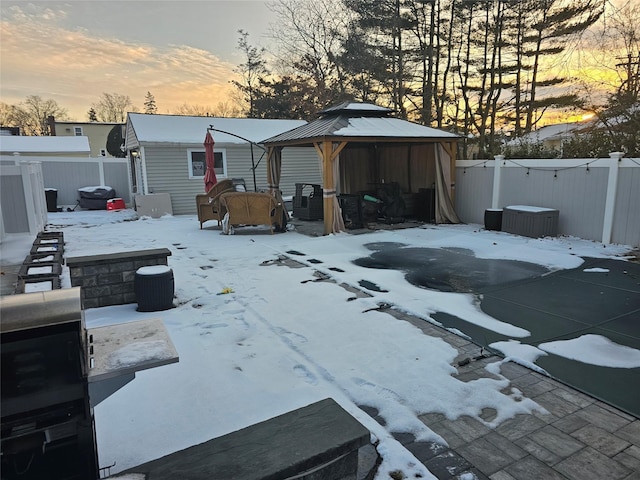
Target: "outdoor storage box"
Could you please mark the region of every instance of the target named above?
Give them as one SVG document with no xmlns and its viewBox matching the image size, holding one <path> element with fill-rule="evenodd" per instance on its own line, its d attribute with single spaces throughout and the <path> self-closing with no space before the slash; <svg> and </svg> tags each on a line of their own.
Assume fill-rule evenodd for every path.
<svg viewBox="0 0 640 480">
<path fill-rule="evenodd" d="M 105 210 L 106 208 L 107 200 L 115 198 L 116 196 L 115 190 L 109 186 L 89 186 L 78 189 L 78 201 L 81 208 L 92 210 Z"/>
<path fill-rule="evenodd" d="M 532 206 L 519 206 L 508 206 L 503 209 L 502 222 L 502 231 L 515 234 L 536 238 L 547 236 L 557 236 L 558 232 L 558 227 L 559 211 L 555 209 Z"/>
</svg>

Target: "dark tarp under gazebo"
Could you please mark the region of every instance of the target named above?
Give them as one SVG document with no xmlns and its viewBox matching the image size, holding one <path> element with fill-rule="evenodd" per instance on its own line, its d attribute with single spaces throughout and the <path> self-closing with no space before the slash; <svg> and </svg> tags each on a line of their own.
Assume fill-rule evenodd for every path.
<svg viewBox="0 0 640 480">
<path fill-rule="evenodd" d="M 320 118 L 307 124 L 262 141 L 267 148 L 267 171 L 269 188 L 276 195 L 279 191 L 282 151 L 286 147 L 314 146 L 321 161 L 323 185 L 324 234 L 345 230 L 336 192 L 343 194 L 364 192 L 381 183 L 397 182 L 404 193 L 414 193 L 423 188 L 435 188 L 436 195 L 435 210 L 435 223 L 460 223 L 453 205 L 455 163 L 458 135 L 392 117 L 392 110 L 372 104 L 347 102 L 320 111 Z"/>
</svg>

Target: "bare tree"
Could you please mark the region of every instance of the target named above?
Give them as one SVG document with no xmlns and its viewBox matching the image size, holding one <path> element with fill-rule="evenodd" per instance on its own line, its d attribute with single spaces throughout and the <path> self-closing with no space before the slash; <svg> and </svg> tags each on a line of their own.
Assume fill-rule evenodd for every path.
<svg viewBox="0 0 640 480">
<path fill-rule="evenodd" d="M 103 93 L 99 101 L 91 106 L 95 111 L 99 121 L 104 122 L 125 123 L 128 111 L 136 111 L 136 110 L 131 101 L 130 97 L 128 96 L 116 93 Z"/>
<path fill-rule="evenodd" d="M 336 101 L 345 98 L 349 80 L 339 60 L 350 22 L 353 17 L 340 0 L 279 0 L 270 7 L 277 14 L 278 20 L 271 29 L 271 37 L 275 40 L 277 47 L 276 55 L 279 74 L 304 81 L 309 85 L 315 85 L 315 94 L 320 104 L 329 99 Z"/>
<path fill-rule="evenodd" d="M 14 106 L 0 101 L 0 126 L 15 126 L 13 122 L 13 117 L 14 119 L 13 112 Z"/>
<path fill-rule="evenodd" d="M 619 9 L 611 8 L 608 12 L 602 29 L 592 42 L 600 48 L 590 50 L 596 56 L 591 59 L 600 72 L 608 72 L 609 83 L 606 86 L 608 95 L 592 95 L 590 108 L 596 115 L 599 122 L 594 124 L 589 133 L 597 139 L 598 135 L 606 137 L 605 141 L 612 149 L 623 151 L 632 156 L 640 156 L 640 6 L 627 3 Z"/>
<path fill-rule="evenodd" d="M 248 33 L 242 30 L 238 30 L 239 38 L 237 47 L 245 57 L 245 62 L 239 65 L 235 70 L 241 77 L 241 81 L 232 80 L 232 84 L 237 88 L 240 93 L 241 98 L 247 106 L 247 117 L 256 117 L 255 104 L 255 100 L 260 78 L 269 74 L 267 67 L 267 63 L 264 57 L 265 49 L 250 45 L 248 39 Z"/>
<path fill-rule="evenodd" d="M 176 108 L 174 113 L 178 115 L 196 116 L 200 116 L 209 117 L 214 116 L 214 110 L 212 107 L 208 106 L 193 104 L 187 104 L 185 103 Z"/>
<path fill-rule="evenodd" d="M 25 135 L 44 136 L 51 134 L 49 120 L 51 116 L 64 120 L 68 118 L 66 109 L 59 106 L 55 100 L 49 99 L 42 99 L 40 96 L 32 95 L 27 97 L 24 101 L 16 105 L 9 105 L 3 104 L 2 121 L 5 125 L 20 127 Z"/>
<path fill-rule="evenodd" d="M 242 114 L 240 107 L 236 103 L 228 101 L 223 101 L 217 103 L 215 110 L 215 116 L 220 117 L 224 117 L 228 118 L 235 117 L 240 117 Z"/>
</svg>

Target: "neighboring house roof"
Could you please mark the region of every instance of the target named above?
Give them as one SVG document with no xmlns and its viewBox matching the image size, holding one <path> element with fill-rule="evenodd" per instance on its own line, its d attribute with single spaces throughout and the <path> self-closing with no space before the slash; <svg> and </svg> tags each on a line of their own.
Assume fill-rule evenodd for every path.
<svg viewBox="0 0 640 480">
<path fill-rule="evenodd" d="M 124 122 L 88 122 L 73 121 L 61 120 L 55 120 L 54 118 L 53 122 L 57 125 L 72 125 L 83 126 L 88 125 L 107 126 L 124 125 Z"/>
<path fill-rule="evenodd" d="M 632 105 L 626 109 L 626 113 L 613 117 L 611 117 L 606 120 L 606 124 L 610 126 L 614 126 L 623 125 L 630 121 L 633 117 L 640 114 L 640 102 L 639 102 Z M 594 128 L 604 128 L 605 124 L 601 119 L 596 118 L 594 122 Z M 604 113 L 607 114 L 606 110 Z"/>
<path fill-rule="evenodd" d="M 90 148 L 87 136 L 0 136 L 0 152 L 11 155 L 15 152 L 23 154 L 36 153 L 40 154 L 45 153 L 61 154 L 64 153 L 83 153 L 90 154 Z"/>
<path fill-rule="evenodd" d="M 258 143 L 263 139 L 287 131 L 305 124 L 304 120 L 261 119 L 206 117 L 128 113 L 128 127 L 131 126 L 139 143 L 170 143 L 203 144 L 207 129 L 211 125 L 216 129 L 231 133 Z M 239 138 L 213 130 L 212 134 L 217 144 L 243 144 L 247 142 Z"/>
<path fill-rule="evenodd" d="M 290 131 L 265 139 L 263 143 L 276 143 L 289 142 L 308 139 L 310 141 L 328 137 L 344 137 L 352 140 L 359 137 L 366 137 L 366 141 L 371 141 L 376 138 L 383 140 L 388 139 L 396 140 L 401 139 L 424 139 L 441 140 L 445 139 L 454 140 L 460 137 L 452 133 L 388 116 L 393 110 L 366 103 L 345 103 L 320 111 L 321 118 Z"/>
<path fill-rule="evenodd" d="M 545 126 L 538 129 L 532 132 L 513 139 L 506 143 L 509 146 L 516 146 L 525 143 L 534 143 L 558 140 L 577 133 L 577 131 L 585 126 L 585 122 L 574 122 L 570 123 L 562 123 Z"/>
</svg>

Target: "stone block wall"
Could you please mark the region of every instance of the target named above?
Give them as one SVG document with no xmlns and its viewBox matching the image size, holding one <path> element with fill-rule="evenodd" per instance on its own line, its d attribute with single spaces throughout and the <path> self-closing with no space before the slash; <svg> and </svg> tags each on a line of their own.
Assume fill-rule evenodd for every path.
<svg viewBox="0 0 640 480">
<path fill-rule="evenodd" d="M 136 270 L 141 267 L 156 265 L 168 265 L 168 258 L 171 254 L 170 250 L 163 248 L 118 253 L 66 258 L 66 264 L 70 272 L 71 286 L 81 286 L 83 309 L 133 303 L 137 303 L 134 287 Z"/>
</svg>

